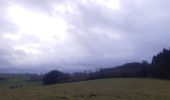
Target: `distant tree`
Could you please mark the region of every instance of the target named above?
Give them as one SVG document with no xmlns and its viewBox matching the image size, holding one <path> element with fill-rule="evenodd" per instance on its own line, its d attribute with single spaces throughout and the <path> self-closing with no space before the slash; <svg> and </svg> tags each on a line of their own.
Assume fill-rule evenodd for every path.
<svg viewBox="0 0 170 100">
<path fill-rule="evenodd" d="M 119 66 L 111 68 L 103 68 L 99 70 L 96 70 L 96 72 L 88 73 L 89 74 L 88 77 L 89 75 L 88 79 L 98 79 L 109 78 L 124 77 L 146 77 L 148 76 L 148 72 L 149 64 L 147 61 L 143 61 L 142 63 L 135 62 L 131 63 L 129 63 Z"/>
<path fill-rule="evenodd" d="M 147 66 L 148 65 L 149 65 L 148 61 L 144 60 L 143 59 L 142 64 L 143 64 Z"/>
<path fill-rule="evenodd" d="M 29 78 L 29 79 L 25 81 L 42 81 L 43 77 L 43 75 L 33 74 L 28 74 Z"/>
<path fill-rule="evenodd" d="M 163 51 L 154 56 L 153 57 L 150 70 L 151 76 L 157 78 L 170 79 L 170 49 L 165 49 L 164 47 Z"/>
<path fill-rule="evenodd" d="M 7 78 L 1 77 L 0 76 L 0 81 L 7 80 Z"/>
<path fill-rule="evenodd" d="M 66 82 L 69 80 L 70 76 L 71 75 L 67 74 L 61 72 L 57 70 L 52 70 L 54 71 L 51 71 L 48 73 L 44 75 L 43 80 L 43 84 L 46 85 L 59 83 Z"/>
<path fill-rule="evenodd" d="M 88 75 L 87 71 L 83 71 L 85 72 L 76 72 L 71 75 L 71 81 L 80 81 L 87 80 L 88 79 Z"/>
<path fill-rule="evenodd" d="M 144 67 L 144 73 L 146 77 L 150 77 L 149 69 L 150 67 L 150 63 L 149 65 L 148 61 L 144 60 L 143 59 L 142 64 Z"/>
</svg>

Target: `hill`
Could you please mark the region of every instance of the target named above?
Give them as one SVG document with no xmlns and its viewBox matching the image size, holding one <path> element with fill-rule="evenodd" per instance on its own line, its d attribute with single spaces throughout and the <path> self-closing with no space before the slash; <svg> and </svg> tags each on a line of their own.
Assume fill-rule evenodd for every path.
<svg viewBox="0 0 170 100">
<path fill-rule="evenodd" d="M 119 66 L 111 68 L 106 68 L 102 69 L 97 73 L 99 73 L 101 78 L 104 77 L 102 78 L 117 77 L 122 77 L 120 78 L 125 77 L 147 77 L 147 72 L 146 74 L 147 69 L 146 69 L 148 66 L 142 63 L 139 63 L 136 62 L 132 63 L 128 63 L 121 66 Z"/>
</svg>

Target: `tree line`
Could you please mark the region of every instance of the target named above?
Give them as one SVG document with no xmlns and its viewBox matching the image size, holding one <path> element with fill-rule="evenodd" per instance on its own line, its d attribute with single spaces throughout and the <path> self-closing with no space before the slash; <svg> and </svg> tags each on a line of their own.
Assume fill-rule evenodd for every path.
<svg viewBox="0 0 170 100">
<path fill-rule="evenodd" d="M 162 51 L 157 54 L 153 56 L 152 61 L 151 63 L 146 62 L 148 61 L 136 62 L 128 63 L 123 65 L 111 68 L 104 68 L 97 70 L 93 72 L 89 71 L 80 72 L 76 72 L 72 74 L 64 73 L 60 71 L 56 70 L 53 70 L 45 74 L 43 78 L 43 83 L 44 85 L 53 84 L 59 83 L 70 82 L 80 81 L 97 79 L 112 78 L 119 78 L 136 77 L 153 78 L 170 79 L 170 49 L 163 49 Z"/>
</svg>

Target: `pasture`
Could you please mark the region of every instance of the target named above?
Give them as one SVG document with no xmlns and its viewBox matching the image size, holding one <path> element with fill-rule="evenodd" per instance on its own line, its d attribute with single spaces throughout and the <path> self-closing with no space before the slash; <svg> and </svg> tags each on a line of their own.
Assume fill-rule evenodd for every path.
<svg viewBox="0 0 170 100">
<path fill-rule="evenodd" d="M 29 86 L 27 83 L 23 83 L 25 84 L 23 87 L 19 87 L 14 89 L 11 89 L 7 86 L 8 84 L 4 82 L 0 82 L 0 100 L 170 100 L 170 81 L 164 80 L 151 79 L 133 78 L 114 78 L 110 79 L 104 79 L 88 81 L 76 82 L 71 83 L 67 83 L 52 85 L 44 86 L 39 83 L 33 83 Z M 19 84 L 24 82 L 22 81 L 18 81 L 18 85 Z"/>
</svg>

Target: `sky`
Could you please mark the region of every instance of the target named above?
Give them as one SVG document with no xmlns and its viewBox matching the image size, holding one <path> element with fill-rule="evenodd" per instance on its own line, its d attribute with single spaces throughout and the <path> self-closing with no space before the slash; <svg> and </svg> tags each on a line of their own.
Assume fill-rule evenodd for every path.
<svg viewBox="0 0 170 100">
<path fill-rule="evenodd" d="M 32 72 L 43 72 L 48 70 L 57 69 L 63 71 L 75 71 L 117 66 L 129 62 L 140 62 L 144 60 L 151 62 L 153 56 L 164 48 L 170 48 L 170 38 L 170 0 L 0 0 L 0 68 L 1 72 L 9 71 L 18 72 L 16 70 Z"/>
</svg>

